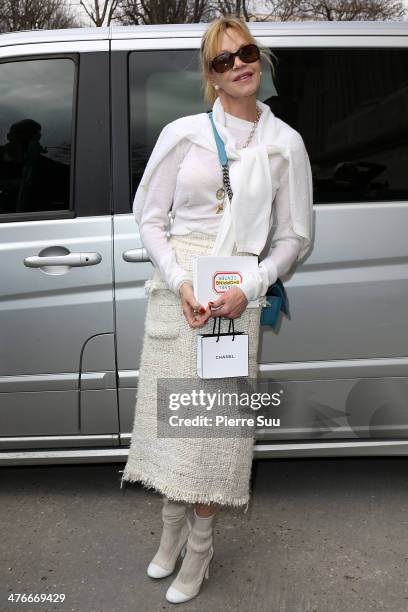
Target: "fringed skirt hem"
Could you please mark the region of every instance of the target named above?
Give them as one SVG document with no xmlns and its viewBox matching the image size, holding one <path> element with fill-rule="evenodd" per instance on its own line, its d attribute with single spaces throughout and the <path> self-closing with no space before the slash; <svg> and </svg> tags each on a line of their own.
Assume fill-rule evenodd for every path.
<svg viewBox="0 0 408 612">
<path fill-rule="evenodd" d="M 220 492 L 215 492 L 189 491 L 184 488 L 178 489 L 168 483 L 169 482 L 147 476 L 140 471 L 133 470 L 126 468 L 123 472 L 120 488 L 122 489 L 124 482 L 128 481 L 132 483 L 140 482 L 146 489 L 153 489 L 158 493 L 174 501 L 184 502 L 187 504 L 193 504 L 197 503 L 206 504 L 217 503 L 224 506 L 240 507 L 245 506 L 246 513 L 250 499 L 250 495 L 242 497 L 230 497 L 226 498 L 224 494 Z"/>
</svg>

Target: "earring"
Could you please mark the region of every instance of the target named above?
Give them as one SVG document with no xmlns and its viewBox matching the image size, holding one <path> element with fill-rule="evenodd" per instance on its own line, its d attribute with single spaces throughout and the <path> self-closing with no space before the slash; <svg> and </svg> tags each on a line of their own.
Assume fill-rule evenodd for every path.
<svg viewBox="0 0 408 612">
<path fill-rule="evenodd" d="M 218 85 L 214 85 L 214 87 L 217 91 L 219 88 L 219 86 Z"/>
<path fill-rule="evenodd" d="M 262 71 L 260 71 L 260 76 L 262 76 Z"/>
</svg>

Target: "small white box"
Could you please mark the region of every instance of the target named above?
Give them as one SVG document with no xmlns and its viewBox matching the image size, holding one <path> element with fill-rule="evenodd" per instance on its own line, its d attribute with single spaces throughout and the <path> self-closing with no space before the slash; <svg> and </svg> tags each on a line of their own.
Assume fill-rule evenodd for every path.
<svg viewBox="0 0 408 612">
<path fill-rule="evenodd" d="M 194 294 L 199 303 L 205 306 L 211 301 L 215 301 L 219 298 L 232 287 L 241 285 L 247 274 L 256 273 L 258 268 L 258 260 L 256 255 L 244 255 L 242 256 L 198 256 L 194 258 L 192 264 L 193 286 Z M 249 301 L 246 307 L 259 307 L 259 299 Z"/>
</svg>

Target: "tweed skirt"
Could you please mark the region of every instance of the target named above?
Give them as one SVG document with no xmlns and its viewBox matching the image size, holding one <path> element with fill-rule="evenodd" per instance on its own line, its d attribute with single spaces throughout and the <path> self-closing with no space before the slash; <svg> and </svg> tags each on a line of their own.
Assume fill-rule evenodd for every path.
<svg viewBox="0 0 408 612">
<path fill-rule="evenodd" d="M 214 317 L 210 317 L 203 327 L 191 328 L 183 314 L 180 297 L 170 290 L 155 267 L 153 275 L 145 284 L 148 299 L 132 435 L 128 457 L 121 479 L 121 489 L 124 482 L 140 482 L 145 488 L 152 489 L 170 499 L 187 503 L 217 503 L 221 505 L 244 506 L 247 512 L 250 496 L 250 483 L 255 435 L 216 437 L 210 431 L 202 437 L 165 437 L 158 435 L 157 400 L 157 379 L 197 379 L 197 334 L 213 332 Z M 169 241 L 175 252 L 178 264 L 191 273 L 194 255 L 210 255 L 216 236 L 199 232 L 191 232 L 185 235 L 171 235 Z M 249 378 L 256 379 L 258 375 L 257 357 L 259 340 L 261 308 L 248 308 L 238 317 L 234 318 L 234 330 L 248 332 L 249 354 Z M 222 379 L 223 384 L 231 391 L 238 387 L 238 378 Z M 228 319 L 222 318 L 224 332 L 228 330 Z M 238 253 L 235 248 L 233 254 L 242 255 L 247 253 Z"/>
</svg>

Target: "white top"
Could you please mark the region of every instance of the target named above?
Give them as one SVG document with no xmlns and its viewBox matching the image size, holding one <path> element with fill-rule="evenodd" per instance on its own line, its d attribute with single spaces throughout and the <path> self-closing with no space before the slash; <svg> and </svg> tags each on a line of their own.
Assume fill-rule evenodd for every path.
<svg viewBox="0 0 408 612">
<path fill-rule="evenodd" d="M 177 294 L 181 283 L 187 281 L 192 284 L 192 275 L 177 263 L 174 251 L 168 239 L 168 234 L 185 234 L 193 231 L 197 231 L 215 235 L 218 230 L 223 212 L 216 214 L 217 205 L 221 202 L 216 198 L 216 191 L 223 186 L 221 165 L 217 154 L 190 141 L 184 139 L 178 143 L 158 165 L 150 180 L 139 226 L 141 239 L 153 263 L 158 269 L 171 290 Z M 272 207 L 274 218 L 275 229 L 279 228 L 279 239 L 274 241 L 273 236 L 269 253 L 258 264 L 258 277 L 249 279 L 241 287 L 249 301 L 265 295 L 268 286 L 274 283 L 278 277 L 288 272 L 298 255 L 302 242 L 292 228 L 289 204 L 289 161 L 280 155 L 273 155 L 269 160 L 273 180 Z M 226 126 L 238 147 L 245 144 L 254 122 L 244 120 L 225 112 Z M 240 162 L 229 159 L 230 173 L 233 172 L 233 165 Z M 248 147 L 254 146 L 257 140 L 253 137 Z"/>
</svg>

